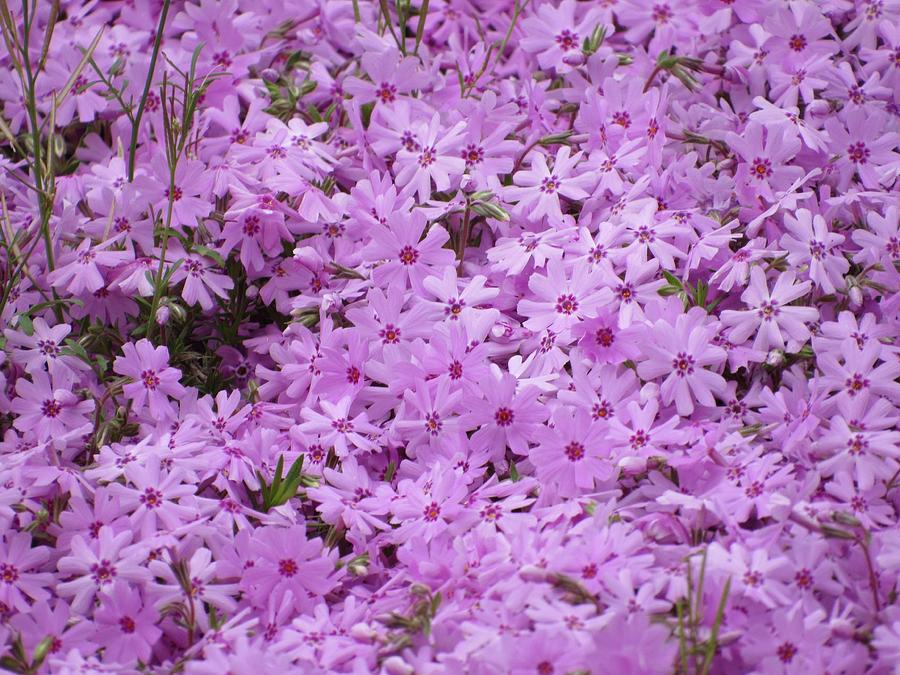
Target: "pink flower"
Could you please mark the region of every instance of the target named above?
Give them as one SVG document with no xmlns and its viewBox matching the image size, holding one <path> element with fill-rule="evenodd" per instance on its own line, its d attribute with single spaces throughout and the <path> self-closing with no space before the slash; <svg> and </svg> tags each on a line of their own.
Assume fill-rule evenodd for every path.
<svg viewBox="0 0 900 675">
<path fill-rule="evenodd" d="M 104 651 L 104 657 L 115 663 L 131 664 L 136 661 L 149 662 L 153 647 L 162 635 L 162 631 L 155 625 L 159 615 L 156 610 L 144 600 L 139 590 L 131 588 L 126 582 L 116 582 L 109 590 L 102 593 L 100 597 L 100 605 L 95 612 L 96 631 L 95 638 Z"/>
<path fill-rule="evenodd" d="M 141 464 L 133 463 L 125 467 L 125 475 L 131 485 L 114 484 L 110 486 L 110 492 L 118 498 L 123 511 L 130 514 L 132 528 L 139 529 L 142 538 L 149 538 L 162 527 L 168 530 L 175 530 L 182 524 L 191 519 L 192 510 L 177 503 L 179 498 L 194 494 L 195 490 L 194 486 L 183 483 L 183 474 L 177 467 L 165 473 L 161 471 L 159 458 L 150 454 Z"/>
<path fill-rule="evenodd" d="M 653 329 L 647 333 L 651 338 L 643 343 L 643 351 L 649 357 L 638 364 L 638 373 L 645 381 L 667 375 L 660 387 L 660 395 L 663 403 L 670 404 L 674 400 L 679 415 L 688 416 L 694 412 L 694 400 L 706 407 L 716 406 L 713 394 L 723 396 L 727 383 L 721 375 L 706 368 L 706 366 L 720 366 L 725 361 L 726 355 L 723 348 L 709 344 L 716 331 L 715 326 L 706 322 L 707 313 L 704 309 L 695 306 L 688 313 L 677 316 L 674 325 L 662 318 L 653 324 Z"/>
<path fill-rule="evenodd" d="M 845 341 L 840 344 L 840 356 L 832 351 L 828 351 L 818 356 L 818 364 L 824 375 L 820 381 L 826 392 L 837 392 L 839 396 L 849 398 L 870 394 L 882 395 L 892 399 L 900 394 L 900 385 L 896 381 L 900 371 L 900 363 L 895 352 L 886 348 L 880 342 L 872 340 L 866 343 L 862 350 L 853 342 Z M 879 365 L 874 365 L 881 360 Z"/>
<path fill-rule="evenodd" d="M 803 173 L 800 167 L 790 166 L 789 162 L 799 151 L 800 143 L 797 137 L 788 137 L 782 127 L 766 127 L 756 122 L 750 122 L 742 134 L 729 133 L 728 141 L 744 161 L 739 165 L 735 178 L 739 185 L 750 194 L 758 194 L 770 202 L 775 201 L 775 191 L 785 189 Z"/>
<path fill-rule="evenodd" d="M 334 403 L 320 399 L 319 404 L 324 414 L 319 413 L 305 407 L 301 414 L 306 421 L 299 425 L 299 430 L 305 434 L 319 435 L 320 442 L 333 446 L 340 457 L 350 454 L 350 447 L 364 451 L 373 451 L 377 446 L 363 434 L 376 436 L 380 433 L 379 429 L 368 422 L 368 417 L 364 411 L 352 417 L 349 412 L 352 402 L 351 397 L 345 397 Z"/>
<path fill-rule="evenodd" d="M 332 590 L 336 584 L 335 567 L 335 555 L 324 552 L 321 539 L 308 539 L 304 526 L 279 527 L 265 526 L 257 529 L 250 545 L 253 564 L 243 575 L 242 586 L 248 589 L 255 603 L 263 606 L 269 597 L 289 595 L 295 609 L 302 612 L 311 609 L 319 599 Z"/>
<path fill-rule="evenodd" d="M 66 336 L 71 332 L 71 327 L 67 324 L 58 324 L 51 327 L 42 317 L 36 317 L 33 321 L 33 335 L 27 335 L 22 332 L 8 329 L 4 331 L 7 340 L 7 344 L 15 348 L 11 356 L 13 362 L 25 365 L 25 371 L 31 374 L 46 367 L 51 373 L 58 369 L 75 371 L 84 369 L 85 364 L 73 356 L 64 354 L 62 350 Z"/>
<path fill-rule="evenodd" d="M 518 303 L 517 311 L 528 318 L 524 324 L 530 330 L 537 332 L 547 329 L 557 331 L 574 326 L 578 321 L 596 313 L 597 309 L 612 300 L 610 290 L 601 287 L 601 274 L 596 270 L 590 270 L 587 264 L 582 261 L 577 262 L 567 274 L 564 262 L 553 261 L 547 264 L 546 275 L 533 274 L 529 280 L 529 288 L 537 299 L 533 300 L 526 298 Z"/>
<path fill-rule="evenodd" d="M 506 188 L 505 195 L 510 202 L 518 202 L 516 213 L 530 221 L 537 221 L 547 215 L 553 225 L 557 225 L 563 223 L 563 215 L 561 210 L 560 195 L 572 200 L 582 200 L 590 196 L 586 188 L 593 188 L 597 180 L 589 172 L 573 175 L 574 170 L 582 155 L 579 151 L 572 157 L 570 147 L 564 146 L 558 150 L 551 170 L 542 152 L 536 152 L 531 155 L 531 168 L 514 174 L 513 179 L 515 187 Z"/>
<path fill-rule="evenodd" d="M 115 534 L 109 526 L 101 526 L 98 532 L 97 539 L 89 544 L 82 536 L 75 536 L 71 542 L 71 555 L 65 556 L 59 560 L 58 568 L 64 577 L 70 579 L 58 585 L 56 591 L 62 597 L 73 596 L 71 607 L 74 612 L 83 612 L 89 608 L 96 593 L 110 589 L 117 580 L 123 580 L 143 583 L 150 580 L 150 572 L 140 564 L 142 554 L 134 549 L 125 549 L 132 539 L 132 533 L 127 531 Z"/>
<path fill-rule="evenodd" d="M 400 196 L 416 194 L 420 202 L 424 202 L 431 198 L 433 181 L 437 191 L 448 191 L 451 186 L 451 179 L 460 176 L 465 170 L 465 160 L 459 156 L 459 149 L 463 141 L 462 135 L 465 124 L 461 122 L 449 129 L 442 129 L 439 114 L 435 113 L 427 127 L 422 130 L 419 139 L 420 146 L 412 150 L 401 148 L 397 155 L 397 185 L 405 187 Z"/>
<path fill-rule="evenodd" d="M 586 319 L 572 328 L 572 335 L 579 339 L 579 346 L 590 358 L 598 363 L 620 363 L 626 360 L 633 359 L 639 354 L 639 349 L 635 338 L 642 332 L 634 326 L 619 328 L 617 316 L 607 309 L 602 309 L 597 312 L 596 316 Z"/>
<path fill-rule="evenodd" d="M 470 523 L 471 515 L 462 504 L 468 490 L 457 472 L 438 465 L 428 473 L 424 473 L 415 481 L 408 479 L 401 481 L 398 491 L 398 497 L 391 506 L 393 517 L 392 522 L 401 526 L 394 532 L 394 539 L 400 543 L 421 537 L 426 543 L 445 533 L 452 535 L 464 531 Z"/>
<path fill-rule="evenodd" d="M 735 344 L 741 345 L 755 332 L 754 349 L 766 350 L 773 346 L 795 353 L 809 339 L 810 333 L 805 323 L 814 321 L 819 317 L 816 308 L 787 304 L 807 294 L 812 284 L 808 281 L 795 284 L 795 275 L 792 271 L 779 274 L 771 291 L 767 287 L 765 273 L 761 267 L 756 266 L 751 269 L 749 286 L 740 297 L 751 309 L 740 311 L 726 310 L 721 313 L 722 324 L 731 327 L 728 338 Z"/>
<path fill-rule="evenodd" d="M 203 310 L 210 311 L 215 305 L 214 296 L 223 299 L 228 299 L 228 293 L 234 286 L 233 280 L 229 277 L 216 271 L 212 265 L 208 264 L 205 258 L 197 255 L 187 255 L 171 277 L 172 284 L 184 281 L 181 297 L 190 305 L 199 304 Z"/>
<path fill-rule="evenodd" d="M 132 378 L 132 382 L 124 386 L 123 391 L 131 400 L 135 410 L 140 412 L 148 402 L 151 415 L 165 418 L 170 417 L 174 414 L 168 397 L 179 398 L 184 395 L 185 390 L 180 384 L 181 371 L 168 365 L 169 353 L 165 346 L 155 347 L 146 339 L 142 339 L 135 343 L 127 343 L 122 347 L 123 355 L 116 358 L 112 368 L 116 373 Z"/>
<path fill-rule="evenodd" d="M 0 542 L 0 602 L 3 606 L 27 613 L 30 608 L 30 602 L 40 602 L 50 599 L 50 593 L 45 589 L 53 583 L 53 575 L 48 572 L 36 572 L 35 568 L 41 569 L 50 557 L 50 549 L 45 546 L 32 546 L 32 537 L 26 532 L 8 532 Z"/>
<path fill-rule="evenodd" d="M 130 251 L 113 251 L 107 250 L 115 241 L 110 240 L 93 247 L 89 238 L 85 238 L 74 251 L 61 259 L 57 268 L 48 274 L 47 279 L 50 284 L 58 288 L 64 288 L 71 294 L 81 294 L 86 291 L 92 293 L 101 289 L 107 284 L 100 267 L 108 268 L 117 267 L 122 263 L 129 261 L 134 257 Z"/>
<path fill-rule="evenodd" d="M 81 434 L 90 428 L 91 423 L 87 416 L 96 407 L 93 400 L 82 400 L 72 392 L 73 378 L 70 371 L 57 369 L 49 374 L 43 371 L 37 371 L 32 374 L 32 381 L 22 378 L 18 379 L 15 389 L 18 396 L 10 404 L 11 410 L 17 415 L 13 425 L 24 432 L 32 432 L 39 441 L 54 439 L 64 440 L 68 434 Z"/>
<path fill-rule="evenodd" d="M 661 424 L 655 424 L 660 405 L 656 399 L 650 399 L 642 407 L 638 401 L 631 401 L 626 408 L 626 415 L 612 419 L 608 436 L 614 447 L 622 465 L 639 468 L 643 466 L 643 460 L 653 455 L 666 456 L 666 445 L 679 443 L 684 436 L 676 431 L 679 421 L 678 416 L 673 416 Z"/>
<path fill-rule="evenodd" d="M 596 482 L 605 482 L 616 474 L 610 461 L 610 448 L 607 441 L 604 426 L 594 421 L 588 413 L 580 410 L 576 411 L 566 408 L 559 408 L 552 414 L 553 428 L 541 427 L 534 435 L 539 444 L 529 452 L 529 459 L 535 466 L 538 478 L 554 486 L 562 497 L 574 497 L 594 489 Z"/>
<path fill-rule="evenodd" d="M 449 234 L 442 226 L 435 224 L 428 226 L 425 215 L 419 210 L 413 210 L 410 215 L 399 216 L 390 223 L 390 227 L 380 226 L 371 229 L 372 241 L 362 250 L 362 255 L 369 260 L 384 260 L 373 272 L 373 280 L 380 285 L 399 285 L 404 288 L 410 286 L 418 291 L 422 288 L 422 282 L 426 277 L 443 268 L 453 260 L 453 252 L 442 247 L 449 240 Z M 422 239 L 422 233 L 428 231 Z"/>
<path fill-rule="evenodd" d="M 809 278 L 826 293 L 833 294 L 838 287 L 842 288 L 846 285 L 843 276 L 849 269 L 849 263 L 842 254 L 840 247 L 845 236 L 830 232 L 822 215 L 814 215 L 807 209 L 798 209 L 795 217 L 785 215 L 785 225 L 790 234 L 783 235 L 779 244 L 788 252 L 787 262 L 794 268 L 798 268 L 802 265 L 808 265 Z"/>
<path fill-rule="evenodd" d="M 473 448 L 478 450 L 485 449 L 489 450 L 495 462 L 504 456 L 507 446 L 518 455 L 528 455 L 529 441 L 547 417 L 546 408 L 537 400 L 541 390 L 533 386 L 524 386 L 517 392 L 517 379 L 509 373 L 505 373 L 499 378 L 490 375 L 481 381 L 481 390 L 486 400 L 482 401 L 472 399 L 471 404 L 472 410 L 466 417 L 468 427 L 477 429 L 470 439 Z"/>
<path fill-rule="evenodd" d="M 568 72 L 571 68 L 565 61 L 565 57 L 580 53 L 584 40 L 589 37 L 596 28 L 604 26 L 601 21 L 603 10 L 599 7 L 592 7 L 583 13 L 578 11 L 583 7 L 573 0 L 565 0 L 556 7 L 549 5 L 542 5 L 535 14 L 523 21 L 521 25 L 526 37 L 520 41 L 521 48 L 530 53 L 536 53 L 538 62 L 543 69 L 553 68 L 560 72 Z"/>
</svg>

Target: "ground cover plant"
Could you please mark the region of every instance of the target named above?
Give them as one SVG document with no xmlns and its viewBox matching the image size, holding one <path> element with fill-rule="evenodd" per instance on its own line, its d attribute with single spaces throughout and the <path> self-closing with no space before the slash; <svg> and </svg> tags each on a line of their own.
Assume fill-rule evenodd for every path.
<svg viewBox="0 0 900 675">
<path fill-rule="evenodd" d="M 900 4 L 897 0 L 110 0 L 0 0 L 0 668 L 16 673 L 570 673 L 894 673 L 900 670 L 900 465 L 898 332 Z"/>
</svg>

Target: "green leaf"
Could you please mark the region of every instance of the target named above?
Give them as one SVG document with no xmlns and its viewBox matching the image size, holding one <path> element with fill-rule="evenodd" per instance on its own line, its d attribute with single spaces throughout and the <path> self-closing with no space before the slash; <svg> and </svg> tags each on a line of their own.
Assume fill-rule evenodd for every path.
<svg viewBox="0 0 900 675">
<path fill-rule="evenodd" d="M 666 280 L 670 285 L 678 288 L 679 290 L 683 288 L 682 282 L 675 276 L 670 272 L 666 270 L 662 270 L 662 274 Z"/>
<path fill-rule="evenodd" d="M 575 133 L 570 130 L 562 132 L 548 135 L 542 138 L 538 141 L 539 145 L 544 146 L 562 144 L 567 143 L 568 139 Z"/>
<path fill-rule="evenodd" d="M 213 260 L 222 268 L 226 268 L 226 262 L 219 252 L 206 246 L 199 245 L 194 247 L 194 251 Z"/>
<path fill-rule="evenodd" d="M 34 330 L 32 322 L 30 318 L 25 314 L 19 314 L 18 317 L 18 325 L 21 330 L 29 337 L 34 334 Z"/>
<path fill-rule="evenodd" d="M 65 344 L 68 350 L 74 355 L 89 365 L 93 365 L 93 362 L 83 346 L 78 342 L 72 339 L 66 339 Z"/>
<path fill-rule="evenodd" d="M 718 606 L 714 623 L 712 627 L 710 637 L 707 643 L 706 653 L 701 671 L 701 675 L 707 675 L 711 667 L 713 658 L 717 650 L 718 644 L 718 635 L 723 619 L 731 584 L 731 577 L 727 578 Z"/>
</svg>

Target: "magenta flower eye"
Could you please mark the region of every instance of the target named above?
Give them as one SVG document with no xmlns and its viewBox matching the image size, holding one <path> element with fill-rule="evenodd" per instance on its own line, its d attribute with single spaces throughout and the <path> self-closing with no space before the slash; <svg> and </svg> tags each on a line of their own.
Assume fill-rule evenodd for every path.
<svg viewBox="0 0 900 675">
<path fill-rule="evenodd" d="M 515 418 L 514 411 L 506 407 L 501 407 L 496 410 L 494 417 L 498 426 L 504 427 L 508 427 L 512 425 Z"/>
<path fill-rule="evenodd" d="M 425 521 L 430 522 L 436 522 L 441 514 L 441 508 L 436 502 L 432 502 L 426 506 L 423 513 L 423 517 Z"/>
<path fill-rule="evenodd" d="M 281 559 L 278 564 L 278 573 L 284 577 L 293 577 L 299 572 L 299 568 L 296 562 L 291 559 Z"/>
<path fill-rule="evenodd" d="M 573 32 L 567 29 L 556 35 L 555 40 L 561 50 L 568 51 L 579 47 L 579 38 L 578 34 Z"/>
</svg>

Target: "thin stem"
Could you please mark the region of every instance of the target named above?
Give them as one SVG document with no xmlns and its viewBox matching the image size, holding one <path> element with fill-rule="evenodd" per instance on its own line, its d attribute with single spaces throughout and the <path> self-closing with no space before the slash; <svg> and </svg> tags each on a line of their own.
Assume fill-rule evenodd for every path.
<svg viewBox="0 0 900 675">
<path fill-rule="evenodd" d="M 142 117 L 150 90 L 160 49 L 170 3 L 170 0 L 163 0 L 163 6 L 153 47 L 146 80 L 132 126 L 128 171 L 128 178 L 129 182 L 133 181 L 134 177 L 138 136 Z"/>
<path fill-rule="evenodd" d="M 462 273 L 465 251 L 467 247 L 470 233 L 471 204 L 467 198 L 464 214 L 462 228 L 460 235 L 459 246 L 459 254 L 458 273 Z"/>
</svg>

